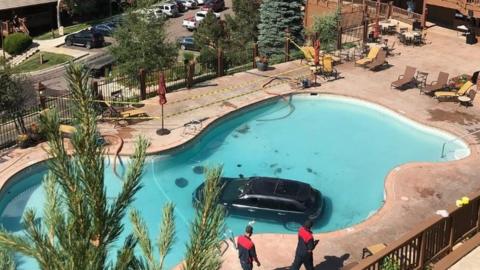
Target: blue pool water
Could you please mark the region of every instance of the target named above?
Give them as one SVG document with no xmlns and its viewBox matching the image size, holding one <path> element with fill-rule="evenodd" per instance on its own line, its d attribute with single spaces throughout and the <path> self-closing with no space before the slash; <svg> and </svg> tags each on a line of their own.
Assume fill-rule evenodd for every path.
<svg viewBox="0 0 480 270">
<path fill-rule="evenodd" d="M 468 146 L 458 140 L 447 144 L 445 157 L 441 158 L 442 144 L 455 138 L 451 135 L 422 126 L 378 106 L 368 103 L 345 98 L 326 96 L 293 96 L 291 100 L 292 107 L 282 100 L 269 101 L 220 121 L 194 142 L 175 152 L 148 157 L 143 178 L 143 188 L 137 195 L 133 207 L 138 208 L 148 225 L 152 239 L 157 236 L 163 203 L 172 200 L 176 206 L 177 241 L 166 261 L 170 268 L 181 261 L 189 233 L 188 227 L 193 215 L 191 195 L 195 188 L 202 183 L 201 166 L 223 165 L 224 176 L 273 176 L 304 181 L 321 191 L 326 198 L 326 209 L 314 228 L 314 232 L 326 232 L 348 227 L 363 221 L 383 205 L 385 176 L 394 168 L 407 162 L 424 161 L 436 162 L 461 158 L 469 154 Z M 45 164 L 40 164 L 29 168 L 18 174 L 0 194 L 0 223 L 9 230 L 22 233 L 20 219 L 26 208 L 33 207 L 41 211 L 44 200 L 41 180 L 46 171 Z M 258 220 L 254 224 L 255 233 L 269 232 L 278 233 L 294 233 L 282 224 Z M 113 196 L 120 188 L 120 181 L 113 173 L 108 160 L 109 165 L 105 172 L 108 193 Z M 229 217 L 226 226 L 236 235 L 241 234 L 245 226 L 251 220 Z M 32 269 L 34 263 L 27 258 L 21 258 L 20 269 Z M 131 226 L 126 222 L 125 232 L 131 232 Z M 124 164 L 129 162 L 123 158 Z"/>
</svg>

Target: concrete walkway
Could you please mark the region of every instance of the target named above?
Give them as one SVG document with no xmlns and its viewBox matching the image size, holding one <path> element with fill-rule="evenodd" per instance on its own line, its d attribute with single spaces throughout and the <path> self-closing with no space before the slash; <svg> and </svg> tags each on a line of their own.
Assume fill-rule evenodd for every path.
<svg viewBox="0 0 480 270">
<path fill-rule="evenodd" d="M 476 270 L 480 269 L 480 247 L 477 247 L 476 249 L 471 252 L 450 268 L 448 269 L 453 270 Z"/>
</svg>

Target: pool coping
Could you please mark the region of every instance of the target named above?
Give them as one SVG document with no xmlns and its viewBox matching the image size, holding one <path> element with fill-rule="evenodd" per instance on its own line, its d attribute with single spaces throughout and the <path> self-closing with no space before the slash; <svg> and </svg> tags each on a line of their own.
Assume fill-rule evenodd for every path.
<svg viewBox="0 0 480 270">
<path fill-rule="evenodd" d="M 376 212 L 364 220 L 349 227 L 333 231 L 321 232 L 318 234 L 332 234 L 336 235 L 361 229 L 382 216 L 382 213 L 391 208 L 393 202 L 396 198 L 395 193 L 395 176 L 399 170 L 410 169 L 423 166 L 437 166 L 449 164 L 456 164 L 474 159 L 478 159 L 478 154 L 474 146 L 477 143 L 469 136 L 462 138 L 465 134 L 461 134 L 458 130 L 453 129 L 449 127 L 439 127 L 417 119 L 411 118 L 402 111 L 368 98 L 351 95 L 340 94 L 326 91 L 318 87 L 300 91 L 291 90 L 281 94 L 269 96 L 265 98 L 257 99 L 252 102 L 243 104 L 234 109 L 227 111 L 222 115 L 210 118 L 197 134 L 183 141 L 177 141 L 177 144 L 159 149 L 151 145 L 147 150 L 147 156 L 158 154 L 168 154 L 174 152 L 179 151 L 195 142 L 217 125 L 229 117 L 233 117 L 237 114 L 254 108 L 259 105 L 278 99 L 282 96 L 315 94 L 321 96 L 327 96 L 348 98 L 353 100 L 370 103 L 375 106 L 379 106 L 411 121 L 435 130 L 452 135 L 466 144 L 469 148 L 470 154 L 462 159 L 456 160 L 433 162 L 410 162 L 401 164 L 394 168 L 385 176 L 384 185 L 384 202 L 382 206 L 375 211 Z M 18 166 L 14 165 L 23 159 L 27 153 L 23 154 L 7 166 L 4 173 L 0 177 L 0 191 L 12 179 L 23 170 L 29 167 L 50 159 L 44 149 L 35 149 L 36 152 L 40 151 L 44 152 L 38 157 L 30 160 Z M 132 153 L 123 153 L 122 156 L 127 156 Z M 261 233 L 265 235 L 270 233 Z"/>
</svg>

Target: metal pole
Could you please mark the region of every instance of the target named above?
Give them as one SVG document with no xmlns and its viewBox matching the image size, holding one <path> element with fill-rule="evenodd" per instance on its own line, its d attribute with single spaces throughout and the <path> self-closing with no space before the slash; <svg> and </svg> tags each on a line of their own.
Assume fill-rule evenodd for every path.
<svg viewBox="0 0 480 270">
<path fill-rule="evenodd" d="M 161 104 L 161 110 L 162 120 L 161 118 L 162 122 L 161 125 L 161 129 L 164 130 L 164 106 L 165 105 Z"/>
</svg>

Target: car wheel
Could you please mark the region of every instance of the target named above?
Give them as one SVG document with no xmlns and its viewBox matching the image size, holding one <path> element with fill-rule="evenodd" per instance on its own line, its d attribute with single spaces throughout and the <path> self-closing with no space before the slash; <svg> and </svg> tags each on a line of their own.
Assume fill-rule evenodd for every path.
<svg viewBox="0 0 480 270">
<path fill-rule="evenodd" d="M 66 46 L 72 46 L 73 44 L 71 40 L 68 40 L 65 42 Z"/>
<path fill-rule="evenodd" d="M 88 49 L 91 49 L 92 47 L 91 42 L 87 42 L 85 47 Z"/>
<path fill-rule="evenodd" d="M 181 45 L 180 47 L 182 50 L 186 50 L 186 49 L 185 45 Z"/>
</svg>

